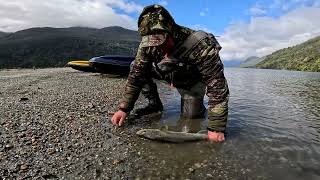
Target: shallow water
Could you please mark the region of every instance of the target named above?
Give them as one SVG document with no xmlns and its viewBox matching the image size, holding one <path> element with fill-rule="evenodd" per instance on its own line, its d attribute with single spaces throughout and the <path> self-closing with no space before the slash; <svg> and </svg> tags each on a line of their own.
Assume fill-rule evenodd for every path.
<svg viewBox="0 0 320 180">
<path fill-rule="evenodd" d="M 320 73 L 298 72 L 290 71 L 226 68 L 225 73 L 230 90 L 229 113 L 226 142 L 219 144 L 204 142 L 190 143 L 178 145 L 153 142 L 146 143 L 145 148 L 153 155 L 163 158 L 171 172 L 177 173 L 182 168 L 186 168 L 188 163 L 209 162 L 216 165 L 216 169 L 225 171 L 221 173 L 224 178 L 231 179 L 242 177 L 250 177 L 254 179 L 320 179 Z M 160 95 L 166 109 L 159 117 L 158 127 L 166 126 L 174 130 L 182 131 L 187 129 L 194 131 L 205 128 L 207 123 L 205 119 L 192 121 L 179 118 L 180 114 L 180 97 L 178 92 L 165 85 L 160 85 Z M 157 171 L 165 171 L 166 167 L 161 169 Z M 203 170 L 209 172 L 209 168 Z"/>
</svg>

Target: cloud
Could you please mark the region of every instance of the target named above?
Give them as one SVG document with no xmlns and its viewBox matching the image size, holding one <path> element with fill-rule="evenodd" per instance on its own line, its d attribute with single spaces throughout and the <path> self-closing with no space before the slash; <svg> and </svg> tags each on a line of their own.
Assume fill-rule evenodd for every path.
<svg viewBox="0 0 320 180">
<path fill-rule="evenodd" d="M 137 4 L 133 2 L 128 2 L 121 0 L 100 0 L 100 2 L 104 3 L 109 6 L 118 8 L 126 12 L 127 13 L 138 12 L 142 11 L 143 7 L 142 6 Z M 99 1 L 97 0 L 96 0 L 94 1 Z"/>
<path fill-rule="evenodd" d="M 319 7 L 320 3 L 320 0 L 273 0 L 272 3 L 265 7 L 268 8 L 270 10 L 279 10 L 285 12 L 287 12 L 297 8 L 306 7 Z"/>
<path fill-rule="evenodd" d="M 13 0 L 9 1 L 5 0 L 0 0 L 0 31 L 4 31 L 11 32 L 33 27 L 42 27 L 46 26 L 51 27 L 60 27 L 81 26 L 101 28 L 108 26 L 120 26 L 131 29 L 137 29 L 136 20 L 130 17 L 129 13 L 137 13 L 141 11 L 143 7 L 136 3 L 123 0 L 68 0 L 70 1 L 62 0 L 52 0 L 48 1 L 38 0 L 26 0 L 22 1 L 18 0 Z"/>
<path fill-rule="evenodd" d="M 168 4 L 168 2 L 163 0 L 164 1 L 160 1 L 159 4 L 163 6 L 167 6 Z"/>
<path fill-rule="evenodd" d="M 191 28 L 195 30 L 202 30 L 208 32 L 213 33 L 213 30 L 209 29 L 204 25 L 200 24 L 193 24 L 195 25 L 191 25 Z"/>
<path fill-rule="evenodd" d="M 295 45 L 303 42 L 309 39 L 320 35 L 320 8 L 316 7 L 302 7 L 291 11 L 279 17 L 253 16 L 248 23 L 238 23 L 232 24 L 226 28 L 219 40 L 223 48 L 221 52 L 221 55 L 224 60 L 243 60 L 250 56 L 263 56 L 271 53 L 277 50 Z"/>
<path fill-rule="evenodd" d="M 254 6 L 250 8 L 249 11 L 250 15 L 256 16 L 260 15 L 264 15 L 266 12 L 267 11 L 262 8 L 258 6 Z"/>
<path fill-rule="evenodd" d="M 209 8 L 205 8 L 203 12 L 202 10 L 199 14 L 201 16 L 206 16 L 209 12 Z"/>
</svg>

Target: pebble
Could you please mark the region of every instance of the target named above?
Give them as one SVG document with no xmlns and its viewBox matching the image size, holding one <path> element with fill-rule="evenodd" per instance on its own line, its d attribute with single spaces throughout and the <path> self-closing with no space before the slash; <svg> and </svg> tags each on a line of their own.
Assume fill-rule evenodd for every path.
<svg viewBox="0 0 320 180">
<path fill-rule="evenodd" d="M 47 152 L 50 156 L 51 155 L 55 153 L 55 149 L 53 148 L 49 148 L 48 150 L 47 148 Z"/>
<path fill-rule="evenodd" d="M 188 172 L 194 172 L 196 170 L 192 168 L 187 169 L 190 171 Z"/>
<path fill-rule="evenodd" d="M 196 163 L 194 166 L 197 168 L 201 168 L 201 164 L 200 163 Z"/>
<path fill-rule="evenodd" d="M 28 169 L 28 165 L 23 164 L 23 165 L 20 166 L 20 170 L 23 170 L 21 171 L 26 170 Z"/>
<path fill-rule="evenodd" d="M 31 145 L 33 143 L 29 140 L 28 140 L 24 143 L 27 145 Z"/>
<path fill-rule="evenodd" d="M 0 152 L 0 160 L 4 159 L 5 157 L 3 152 Z"/>
<path fill-rule="evenodd" d="M 88 108 L 92 108 L 90 109 L 95 108 L 95 105 L 91 103 L 89 103 L 88 106 Z"/>
<path fill-rule="evenodd" d="M 124 160 L 118 160 L 116 159 L 113 161 L 113 165 L 117 165 L 119 164 Z"/>
<path fill-rule="evenodd" d="M 114 112 L 108 112 L 108 114 L 107 112 L 108 116 L 112 116 L 116 113 Z"/>
<path fill-rule="evenodd" d="M 5 149 L 10 150 L 8 149 L 12 149 L 14 146 L 11 144 L 7 144 L 6 146 L 5 144 Z"/>
<path fill-rule="evenodd" d="M 211 174 L 206 174 L 207 177 L 213 177 L 213 175 Z"/>
</svg>

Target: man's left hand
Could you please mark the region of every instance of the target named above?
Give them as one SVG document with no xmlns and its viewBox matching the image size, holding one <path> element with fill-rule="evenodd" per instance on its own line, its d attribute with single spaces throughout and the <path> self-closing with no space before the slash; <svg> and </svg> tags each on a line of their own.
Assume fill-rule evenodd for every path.
<svg viewBox="0 0 320 180">
<path fill-rule="evenodd" d="M 217 142 L 223 142 L 225 140 L 224 133 L 220 132 L 208 131 L 208 138 L 210 141 Z"/>
</svg>

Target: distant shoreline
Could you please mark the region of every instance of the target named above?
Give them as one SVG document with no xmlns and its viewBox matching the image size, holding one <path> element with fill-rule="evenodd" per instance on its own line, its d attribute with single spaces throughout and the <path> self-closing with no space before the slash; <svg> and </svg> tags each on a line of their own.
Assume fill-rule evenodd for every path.
<svg viewBox="0 0 320 180">
<path fill-rule="evenodd" d="M 49 69 L 53 69 L 68 68 L 73 69 L 70 67 L 65 66 L 61 67 L 51 67 L 37 68 L 33 69 L 35 68 L 3 68 L 1 69 L 0 67 L 0 71 L 12 71 L 33 70 L 44 69 L 42 70 Z M 249 67 L 223 67 L 226 68 L 234 68 L 249 69 L 264 70 L 268 70 L 285 71 L 296 72 L 313 73 L 320 73 L 320 72 L 314 71 L 300 71 L 296 70 L 280 69 L 273 69 L 265 68 Z M 79 72 L 81 72 L 80 70 Z"/>
</svg>

